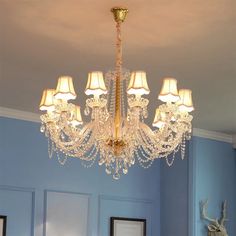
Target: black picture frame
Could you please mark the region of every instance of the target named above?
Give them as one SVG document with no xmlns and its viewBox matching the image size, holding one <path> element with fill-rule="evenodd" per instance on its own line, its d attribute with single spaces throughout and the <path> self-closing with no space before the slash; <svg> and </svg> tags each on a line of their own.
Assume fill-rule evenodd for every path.
<svg viewBox="0 0 236 236">
<path fill-rule="evenodd" d="M 0 224 L 3 224 L 1 225 L 0 226 L 0 230 L 2 227 L 2 232 L 0 232 L 0 236 L 6 236 L 6 232 L 7 222 L 7 216 L 0 215 Z"/>
<path fill-rule="evenodd" d="M 146 236 L 146 219 L 132 218 L 116 217 L 111 217 L 110 220 L 110 236 L 115 236 L 115 226 L 116 222 L 132 222 L 130 223 L 136 222 L 140 222 L 140 224 L 143 224 L 143 229 L 142 236 Z"/>
</svg>

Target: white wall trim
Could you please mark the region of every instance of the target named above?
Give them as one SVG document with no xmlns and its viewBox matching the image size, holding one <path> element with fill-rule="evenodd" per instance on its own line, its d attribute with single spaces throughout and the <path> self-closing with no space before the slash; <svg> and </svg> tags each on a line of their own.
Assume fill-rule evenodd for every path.
<svg viewBox="0 0 236 236">
<path fill-rule="evenodd" d="M 231 139 L 233 139 L 232 143 L 233 141 L 233 148 L 236 149 L 236 134 L 232 136 L 234 137 Z"/>
<path fill-rule="evenodd" d="M 40 114 L 36 114 L 36 113 L 29 112 L 13 109 L 2 107 L 0 107 L 0 117 L 12 118 L 15 119 L 28 121 L 35 122 L 40 122 Z"/>
<path fill-rule="evenodd" d="M 2 107 L 0 107 L 0 117 L 12 118 L 15 119 L 28 121 L 35 122 L 40 122 L 40 114 L 13 109 Z M 233 136 L 224 133 L 212 131 L 210 131 L 202 129 L 194 128 L 193 131 L 193 136 L 195 136 L 209 139 L 221 141 L 231 143 L 233 143 Z M 236 135 L 234 140 L 235 148 L 236 146 Z"/>
<path fill-rule="evenodd" d="M 225 142 L 229 143 L 233 143 L 233 139 L 232 135 L 229 135 L 224 133 L 212 131 L 205 130 L 203 129 L 193 128 L 193 136 L 195 136 L 209 139 Z"/>
</svg>

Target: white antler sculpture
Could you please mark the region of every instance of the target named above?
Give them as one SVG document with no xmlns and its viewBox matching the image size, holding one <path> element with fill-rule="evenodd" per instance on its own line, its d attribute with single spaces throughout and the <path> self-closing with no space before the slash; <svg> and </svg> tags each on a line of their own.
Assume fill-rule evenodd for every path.
<svg viewBox="0 0 236 236">
<path fill-rule="evenodd" d="M 228 236 L 227 231 L 225 227 L 226 215 L 226 209 L 227 205 L 226 201 L 223 202 L 222 207 L 222 215 L 221 219 L 214 219 L 207 216 L 207 214 L 208 200 L 201 202 L 201 214 L 202 218 L 210 222 L 210 225 L 208 225 L 208 229 L 209 235 L 215 235 L 224 236 Z M 212 233 L 215 232 L 214 234 Z"/>
</svg>

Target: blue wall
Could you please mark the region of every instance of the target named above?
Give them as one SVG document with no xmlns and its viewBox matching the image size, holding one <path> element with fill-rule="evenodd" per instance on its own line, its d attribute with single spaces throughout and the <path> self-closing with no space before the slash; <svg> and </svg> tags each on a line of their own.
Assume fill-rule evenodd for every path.
<svg viewBox="0 0 236 236">
<path fill-rule="evenodd" d="M 188 148 L 187 146 L 185 158 L 186 159 L 182 160 L 179 155 L 176 156 L 174 164 L 170 167 L 166 164 L 164 160 L 161 163 L 161 236 L 188 236 L 188 163 L 189 157 L 188 152 Z"/>
<path fill-rule="evenodd" d="M 39 131 L 39 124 L 11 119 L 0 118 L 0 214 L 4 214 L 8 215 L 8 236 L 28 236 L 34 233 L 37 236 L 42 236 L 44 223 L 48 224 L 46 210 L 51 208 L 45 204 L 51 192 L 61 193 L 76 194 L 89 196 L 88 236 L 104 236 L 108 235 L 109 227 L 109 216 L 117 216 L 147 218 L 148 222 L 148 235 L 160 235 L 160 171 L 159 160 L 148 170 L 145 170 L 140 167 L 135 167 L 131 168 L 127 176 L 123 176 L 119 181 L 112 180 L 111 176 L 107 176 L 103 168 L 96 165 L 88 169 L 82 167 L 79 160 L 73 159 L 67 161 L 66 165 L 62 167 L 55 159 L 49 160 L 47 150 L 47 142 L 45 138 Z M 68 219 L 65 217 L 65 225 Z M 58 197 L 58 201 L 62 199 Z"/>
<path fill-rule="evenodd" d="M 229 230 L 229 236 L 236 234 L 236 161 L 235 152 L 232 148 L 231 144 L 194 137 L 191 142 L 184 161 L 177 157 L 174 164 L 171 168 L 167 167 L 165 161 L 157 161 L 148 171 L 136 166 L 130 169 L 129 174 L 114 182 L 111 177 L 106 175 L 104 169 L 95 165 L 89 169 L 82 168 L 79 160 L 71 159 L 62 167 L 55 159 L 49 160 L 47 150 L 47 141 L 39 131 L 39 124 L 11 119 L 0 118 L 0 214 L 8 215 L 8 236 L 27 236 L 31 235 L 40 236 L 46 235 L 45 225 L 49 225 L 50 221 L 61 223 L 64 219 L 58 218 L 57 202 L 65 202 L 60 210 L 65 214 L 65 225 L 70 225 L 70 219 L 66 217 L 67 209 L 74 212 L 70 213 L 75 217 L 79 217 L 77 208 L 73 209 L 75 203 L 89 202 L 88 206 L 80 208 L 82 212 L 88 210 L 88 236 L 107 236 L 109 231 L 109 216 L 117 216 L 147 218 L 148 222 L 148 236 L 202 236 L 206 235 L 204 224 L 200 218 L 199 211 L 199 201 L 209 197 L 209 213 L 213 216 L 220 216 L 220 204 L 223 199 L 228 199 L 228 217 L 230 221 L 226 224 Z M 55 215 L 55 219 L 50 218 Z"/>
<path fill-rule="evenodd" d="M 202 138 L 196 138 L 194 137 L 192 142 L 191 155 L 190 159 L 194 168 L 192 173 L 194 182 L 193 183 L 193 203 L 192 216 L 195 223 L 192 228 L 194 236 L 201 236 L 206 235 L 206 231 L 205 224 L 208 222 L 203 222 L 200 217 L 199 202 L 203 200 L 209 199 L 209 205 L 208 209 L 209 215 L 213 218 L 220 217 L 221 213 L 221 204 L 223 200 L 227 200 L 228 204 L 227 212 L 229 221 L 226 223 L 229 236 L 236 235 L 236 163 L 236 156 L 231 144 Z"/>
<path fill-rule="evenodd" d="M 208 235 L 205 226 L 207 222 L 201 221 L 199 201 L 209 199 L 209 214 L 213 217 L 220 217 L 221 211 L 221 204 L 223 200 L 227 200 L 228 204 L 228 218 L 227 227 L 229 236 L 236 235 L 236 156 L 231 144 L 197 137 L 193 137 L 190 143 L 187 158 L 183 161 L 178 157 L 171 168 L 167 167 L 165 163 L 161 161 L 161 236 L 203 236 Z"/>
</svg>

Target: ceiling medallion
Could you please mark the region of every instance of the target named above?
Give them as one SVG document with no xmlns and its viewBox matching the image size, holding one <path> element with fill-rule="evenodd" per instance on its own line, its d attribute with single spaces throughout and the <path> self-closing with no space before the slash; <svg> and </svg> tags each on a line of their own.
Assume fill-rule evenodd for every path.
<svg viewBox="0 0 236 236">
<path fill-rule="evenodd" d="M 80 107 L 69 102 L 77 97 L 74 88 L 72 78 L 68 76 L 59 77 L 56 89 L 48 89 L 44 90 L 39 110 L 47 112 L 41 116 L 42 125 L 41 130 L 48 138 L 50 158 L 55 153 L 60 163 L 64 164 L 68 157 L 72 157 L 80 159 L 85 167 L 91 167 L 98 158 L 98 165 L 104 165 L 107 174 L 111 174 L 114 179 L 119 179 L 121 173 L 128 174 L 128 168 L 137 162 L 144 168 L 150 167 L 154 160 L 161 158 L 165 158 L 169 167 L 174 163 L 175 155 L 179 150 L 183 160 L 185 153 L 185 142 L 191 138 L 191 125 L 192 117 L 189 113 L 194 110 L 192 102 L 191 90 L 185 89 L 177 90 L 177 80 L 173 78 L 164 78 L 162 88 L 158 97 L 163 103 L 156 110 L 152 129 L 143 122 L 148 115 L 147 108 L 149 101 L 144 96 L 150 93 L 145 71 L 138 71 L 130 72 L 122 68 L 122 49 L 121 26 L 125 19 L 128 12 L 126 8 L 115 7 L 111 9 L 115 19 L 117 32 L 116 45 L 116 63 L 114 71 L 110 71 L 105 74 L 105 80 L 102 71 L 94 71 L 88 74 L 88 79 L 85 94 L 89 96 L 86 102 L 85 115 L 90 116 L 91 120 L 87 123 L 83 123 L 81 114 Z"/>
</svg>

